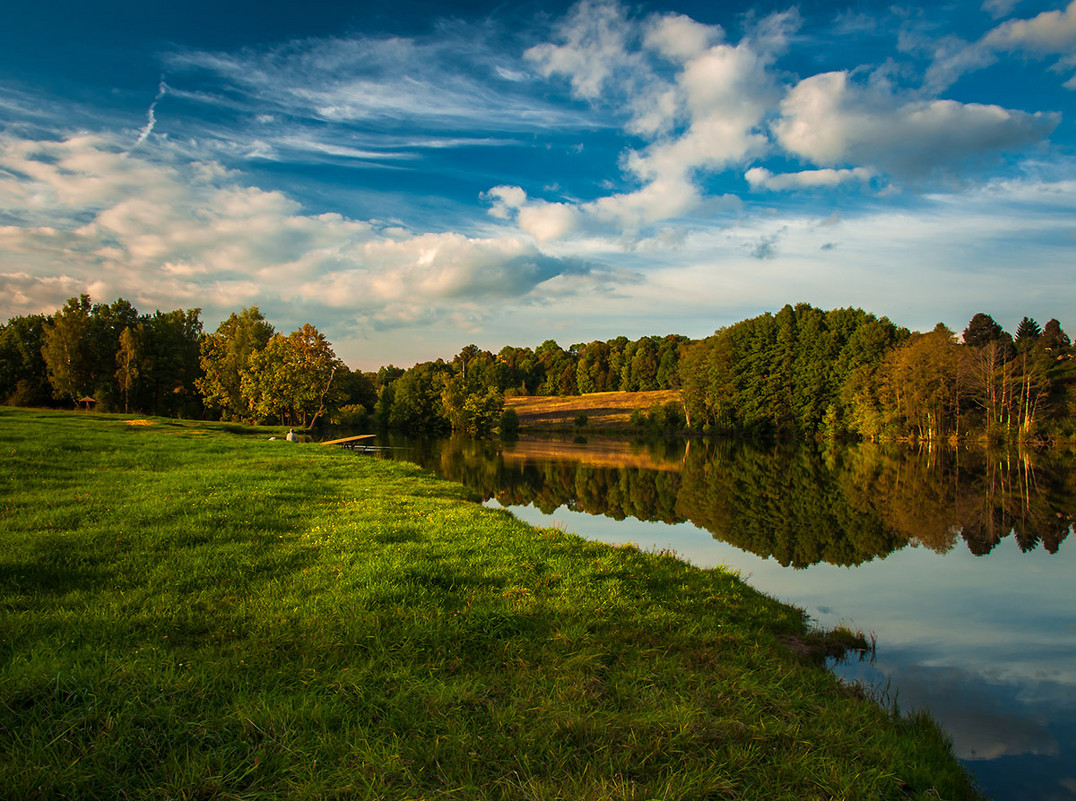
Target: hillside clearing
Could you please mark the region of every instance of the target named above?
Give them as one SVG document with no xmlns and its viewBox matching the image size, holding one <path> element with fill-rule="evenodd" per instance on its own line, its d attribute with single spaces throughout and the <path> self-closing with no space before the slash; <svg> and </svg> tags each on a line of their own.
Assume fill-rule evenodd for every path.
<svg viewBox="0 0 1076 801">
<path fill-rule="evenodd" d="M 656 405 L 661 406 L 670 402 L 681 403 L 681 390 L 657 390 L 641 392 L 608 392 L 562 397 L 530 396 L 506 397 L 505 408 L 513 408 L 519 416 L 521 428 L 535 430 L 558 430 L 575 429 L 577 416 L 582 414 L 587 416 L 586 428 L 604 431 L 615 431 L 631 428 L 631 416 L 634 411 L 647 411 Z"/>
</svg>

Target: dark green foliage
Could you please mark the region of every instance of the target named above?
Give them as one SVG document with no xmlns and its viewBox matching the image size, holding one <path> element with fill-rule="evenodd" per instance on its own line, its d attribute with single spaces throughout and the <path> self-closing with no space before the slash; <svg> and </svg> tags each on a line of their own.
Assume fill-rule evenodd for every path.
<svg viewBox="0 0 1076 801">
<path fill-rule="evenodd" d="M 1030 346 L 1033 342 L 1039 338 L 1042 332 L 1036 321 L 1026 316 L 1024 316 L 1018 326 L 1015 338 L 1018 347 L 1025 349 Z"/>
<path fill-rule="evenodd" d="M 498 428 L 501 439 L 512 439 L 518 436 L 520 422 L 518 414 L 513 408 L 505 408 L 502 412 Z"/>
<path fill-rule="evenodd" d="M 202 330 L 198 309 L 140 315 L 128 301 L 119 299 L 110 304 L 93 304 L 87 294 L 71 300 L 44 322 L 41 354 L 54 395 L 75 405 L 84 396 L 93 397 L 98 411 L 132 410 L 175 416 L 191 416 L 201 413 L 202 402 L 195 394 L 194 382 L 201 374 L 198 359 Z"/>
<path fill-rule="evenodd" d="M 1069 337 L 1061 328 L 1060 323 L 1055 319 L 1051 319 L 1046 324 L 1042 331 L 1041 344 L 1043 348 L 1053 351 L 1060 351 L 1069 347 L 1071 344 Z"/>
<path fill-rule="evenodd" d="M 404 373 L 392 384 L 391 407 L 388 413 L 387 423 L 394 429 L 419 433 L 433 433 L 447 431 L 452 425 L 446 414 L 442 394 L 449 372 L 447 365 L 429 362 L 417 365 Z"/>
<path fill-rule="evenodd" d="M 274 328 L 263 316 L 257 306 L 252 306 L 230 316 L 220 324 L 214 333 L 204 337 L 200 345 L 200 364 L 203 372 L 196 382 L 197 388 L 204 398 L 206 406 L 226 420 L 245 420 L 250 414 L 249 404 L 244 397 L 241 384 L 243 374 L 248 366 L 251 355 L 265 347 L 274 334 Z"/>
<path fill-rule="evenodd" d="M 963 343 L 972 347 L 982 347 L 997 340 L 1004 335 L 1003 329 L 990 315 L 983 313 L 976 313 L 969 322 L 963 333 Z"/>
<path fill-rule="evenodd" d="M 683 404 L 677 401 L 670 401 L 663 404 L 656 404 L 646 411 L 639 409 L 632 412 L 630 421 L 632 426 L 643 431 L 666 436 L 674 435 L 684 430 L 686 423 Z"/>
<path fill-rule="evenodd" d="M 377 400 L 377 390 L 375 385 L 376 375 L 365 373 L 361 371 L 353 371 L 342 365 L 338 370 L 335 381 L 343 396 L 342 405 L 362 405 L 369 413 L 374 410 Z"/>
<path fill-rule="evenodd" d="M 47 379 L 47 368 L 42 353 L 47 318 L 43 315 L 29 315 L 10 319 L 6 325 L 0 326 L 0 402 L 16 406 L 48 406 L 54 404 L 52 389 Z"/>
<path fill-rule="evenodd" d="M 851 406 L 857 383 L 862 381 L 861 368 L 875 368 L 888 350 L 906 334 L 889 322 L 859 310 L 839 309 L 827 312 L 803 304 L 785 307 L 775 316 L 766 314 L 718 331 L 714 336 L 688 347 L 682 359 L 681 375 L 687 411 L 696 427 L 782 435 L 848 431 L 851 426 Z"/>
<path fill-rule="evenodd" d="M 70 404 L 89 394 L 100 411 L 122 410 L 185 417 L 213 415 L 230 420 L 319 418 L 313 407 L 348 408 L 346 419 L 415 432 L 467 431 L 489 434 L 497 427 L 504 396 L 559 396 L 620 391 L 682 390 L 683 406 L 638 414 L 632 425 L 670 433 L 688 429 L 772 437 L 961 438 L 1042 440 L 1076 434 L 1076 397 L 1071 374 L 1071 341 L 1054 318 L 1041 328 L 1029 316 L 1022 319 L 1015 340 L 987 313 L 976 314 L 963 332 L 963 345 L 944 326 L 916 335 L 859 309 L 822 310 L 802 303 L 732 325 L 699 342 L 675 335 L 576 343 L 565 350 L 550 338 L 534 349 L 506 346 L 495 354 L 470 343 L 450 361 L 426 362 L 406 370 L 390 365 L 373 374 L 353 373 L 338 362 L 332 381 L 307 390 L 301 411 L 279 409 L 284 386 L 301 378 L 276 369 L 286 361 L 280 354 L 261 354 L 257 381 L 251 372 L 252 356 L 266 349 L 274 331 L 255 306 L 232 315 L 213 334 L 203 335 L 198 309 L 141 315 L 125 300 L 96 305 L 83 295 L 48 317 L 14 318 L 0 329 L 0 402 L 18 405 Z"/>
</svg>

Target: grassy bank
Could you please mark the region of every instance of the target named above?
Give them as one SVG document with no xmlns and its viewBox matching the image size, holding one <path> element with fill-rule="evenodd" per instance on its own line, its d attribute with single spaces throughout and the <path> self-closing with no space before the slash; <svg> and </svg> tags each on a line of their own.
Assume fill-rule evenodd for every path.
<svg viewBox="0 0 1076 801">
<path fill-rule="evenodd" d="M 800 613 L 760 595 L 727 573 L 691 568 L 672 556 L 595 544 L 558 530 L 537 530 L 477 504 L 466 489 L 408 466 L 318 446 L 268 441 L 266 431 L 158 420 L 135 426 L 113 417 L 0 409 L 0 789 L 17 798 L 770 799 L 975 797 L 938 732 L 924 719 L 900 720 L 846 689 L 787 643 L 808 640 Z"/>
<path fill-rule="evenodd" d="M 521 429 L 532 431 L 573 431 L 579 428 L 575 422 L 580 414 L 587 417 L 585 429 L 607 432 L 618 432 L 632 430 L 631 418 L 633 412 L 647 412 L 653 407 L 672 402 L 681 403 L 681 390 L 656 390 L 640 392 L 605 392 L 563 397 L 531 396 L 509 397 L 505 399 L 505 408 L 513 408 L 519 416 Z"/>
</svg>

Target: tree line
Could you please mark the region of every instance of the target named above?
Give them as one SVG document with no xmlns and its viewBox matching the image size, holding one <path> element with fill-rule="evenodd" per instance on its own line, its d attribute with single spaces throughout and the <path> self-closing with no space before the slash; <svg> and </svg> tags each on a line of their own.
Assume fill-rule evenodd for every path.
<svg viewBox="0 0 1076 801">
<path fill-rule="evenodd" d="M 374 403 L 373 389 L 365 375 L 351 372 L 335 355 L 328 340 L 313 326 L 305 325 L 288 335 L 277 333 L 255 306 L 233 314 L 212 333 L 205 334 L 198 308 L 142 314 L 126 299 L 96 304 L 83 294 L 50 315 L 15 316 L 0 328 L 0 400 L 11 406 L 67 406 L 93 403 L 95 409 L 178 417 L 264 422 L 308 426 L 324 413 L 350 403 Z"/>
<path fill-rule="evenodd" d="M 98 305 L 82 294 L 52 314 L 15 317 L 0 327 L 0 401 L 25 406 L 72 405 L 91 397 L 99 410 L 309 426 L 328 420 L 344 426 L 374 426 L 428 434 L 455 430 L 481 435 L 513 426 L 503 398 L 513 395 L 563 396 L 608 391 L 683 390 L 682 414 L 673 408 L 638 417 L 640 426 L 660 416 L 661 428 L 781 437 L 825 436 L 876 439 L 945 440 L 970 435 L 1010 439 L 1076 435 L 1076 369 L 1071 342 L 1056 319 L 1042 326 L 1026 316 L 1013 337 L 984 312 L 974 316 L 960 338 L 942 325 L 919 334 L 858 309 L 821 310 L 803 303 L 736 323 L 700 341 L 674 334 L 578 343 L 565 349 L 551 338 L 535 348 L 506 346 L 496 353 L 469 344 L 450 360 L 424 362 L 405 369 L 388 365 L 375 372 L 350 371 L 316 327 L 306 324 L 288 334 L 278 333 L 255 306 L 230 315 L 213 333 L 204 332 L 198 308 L 141 314 L 125 299 Z"/>
<path fill-rule="evenodd" d="M 822 436 L 930 441 L 949 441 L 968 436 L 997 440 L 1072 437 L 1076 432 L 1076 369 L 1071 342 L 1055 318 L 1043 326 L 1024 316 L 1014 338 L 986 313 L 975 314 L 959 338 L 941 323 L 928 333 L 913 332 L 858 309 L 820 310 L 804 303 L 737 323 L 687 347 L 681 357 L 681 380 L 689 425 L 704 430 L 777 436 Z"/>
</svg>

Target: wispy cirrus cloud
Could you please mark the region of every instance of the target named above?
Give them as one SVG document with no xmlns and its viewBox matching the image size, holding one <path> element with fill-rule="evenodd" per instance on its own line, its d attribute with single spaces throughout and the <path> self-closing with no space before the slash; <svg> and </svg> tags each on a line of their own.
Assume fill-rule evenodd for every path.
<svg viewBox="0 0 1076 801">
<path fill-rule="evenodd" d="M 483 44 L 484 38 L 473 31 L 433 38 L 371 37 L 315 39 L 293 42 L 270 49 L 229 52 L 179 51 L 166 57 L 166 67 L 175 74 L 210 75 L 218 88 L 199 92 L 223 103 L 235 103 L 238 96 L 244 106 L 268 119 L 274 114 L 293 119 L 360 126 L 372 133 L 392 134 L 405 127 L 414 146 L 424 142 L 420 135 L 429 132 L 436 141 L 448 134 L 461 141 L 489 140 L 492 134 L 515 133 L 560 126 L 593 126 L 593 121 L 560 104 L 543 102 L 529 86 L 535 78 L 517 53 Z M 393 125 L 389 130 L 377 130 L 377 126 Z M 485 132 L 472 139 L 471 132 Z"/>
</svg>

